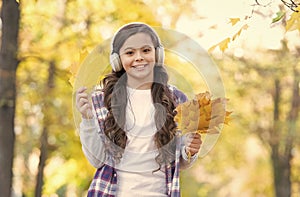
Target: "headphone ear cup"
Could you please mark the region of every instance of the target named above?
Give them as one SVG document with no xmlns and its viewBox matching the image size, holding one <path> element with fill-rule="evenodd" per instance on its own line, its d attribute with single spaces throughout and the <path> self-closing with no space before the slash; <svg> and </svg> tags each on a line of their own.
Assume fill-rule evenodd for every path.
<svg viewBox="0 0 300 197">
<path fill-rule="evenodd" d="M 122 70 L 122 64 L 118 54 L 116 53 L 114 53 L 110 55 L 110 63 L 113 70 L 113 71 L 117 72 Z"/>
<path fill-rule="evenodd" d="M 160 46 L 156 48 L 156 59 L 157 65 L 162 66 L 163 66 L 164 62 L 164 56 L 165 58 L 164 52 L 164 48 L 161 46 Z"/>
</svg>

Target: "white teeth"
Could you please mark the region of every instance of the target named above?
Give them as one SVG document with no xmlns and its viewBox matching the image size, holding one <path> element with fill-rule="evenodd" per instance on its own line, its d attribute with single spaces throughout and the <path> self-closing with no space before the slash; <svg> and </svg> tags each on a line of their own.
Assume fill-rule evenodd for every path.
<svg viewBox="0 0 300 197">
<path fill-rule="evenodd" d="M 144 65 L 138 65 L 140 66 L 135 66 L 135 68 L 144 68 L 146 66 Z"/>
</svg>

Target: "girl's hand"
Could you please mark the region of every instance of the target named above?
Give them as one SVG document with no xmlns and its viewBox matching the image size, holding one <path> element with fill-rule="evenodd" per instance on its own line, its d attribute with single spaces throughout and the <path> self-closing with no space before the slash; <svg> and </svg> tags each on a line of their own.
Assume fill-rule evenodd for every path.
<svg viewBox="0 0 300 197">
<path fill-rule="evenodd" d="M 93 117 L 92 112 L 92 107 L 88 99 L 88 95 L 85 91 L 88 89 L 85 87 L 80 87 L 76 92 L 76 107 L 81 114 L 83 119 L 89 119 Z"/>
<path fill-rule="evenodd" d="M 197 133 L 190 133 L 186 135 L 186 145 L 185 150 L 188 155 L 190 154 L 192 156 L 196 154 L 199 150 L 201 146 L 202 142 L 201 137 L 201 135 Z"/>
</svg>

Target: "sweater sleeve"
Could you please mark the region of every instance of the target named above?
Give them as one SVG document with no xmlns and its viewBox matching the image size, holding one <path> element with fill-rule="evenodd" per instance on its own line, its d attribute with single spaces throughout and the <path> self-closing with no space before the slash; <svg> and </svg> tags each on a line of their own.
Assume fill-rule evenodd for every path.
<svg viewBox="0 0 300 197">
<path fill-rule="evenodd" d="M 99 127 L 97 121 L 95 117 L 91 118 L 93 119 L 82 119 L 82 121 L 80 125 L 80 139 L 82 146 L 82 150 L 88 161 L 96 168 L 97 168 L 101 167 L 105 159 L 105 148 L 103 143 L 102 142 L 101 135 L 99 135 L 99 131 L 98 133 Z"/>
<path fill-rule="evenodd" d="M 92 97 L 93 101 L 93 118 L 91 119 L 82 119 L 82 121 L 80 125 L 80 138 L 83 152 L 90 163 L 96 168 L 97 168 L 101 167 L 106 158 L 104 140 L 105 136 L 104 131 L 104 120 L 106 116 L 103 100 L 103 95 L 98 93 L 94 93 Z"/>
</svg>

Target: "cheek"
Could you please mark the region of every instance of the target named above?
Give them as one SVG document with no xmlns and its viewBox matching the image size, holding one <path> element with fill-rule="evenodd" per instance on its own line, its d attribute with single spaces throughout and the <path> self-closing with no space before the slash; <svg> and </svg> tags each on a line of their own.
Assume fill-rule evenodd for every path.
<svg viewBox="0 0 300 197">
<path fill-rule="evenodd" d="M 121 62 L 123 67 L 124 67 L 124 68 L 126 71 L 128 67 L 129 68 L 132 62 L 130 59 L 126 58 L 121 58 Z"/>
<path fill-rule="evenodd" d="M 149 62 L 153 62 L 154 64 L 156 60 L 155 55 L 156 54 L 152 54 L 147 56 L 146 57 L 145 59 Z"/>
</svg>

